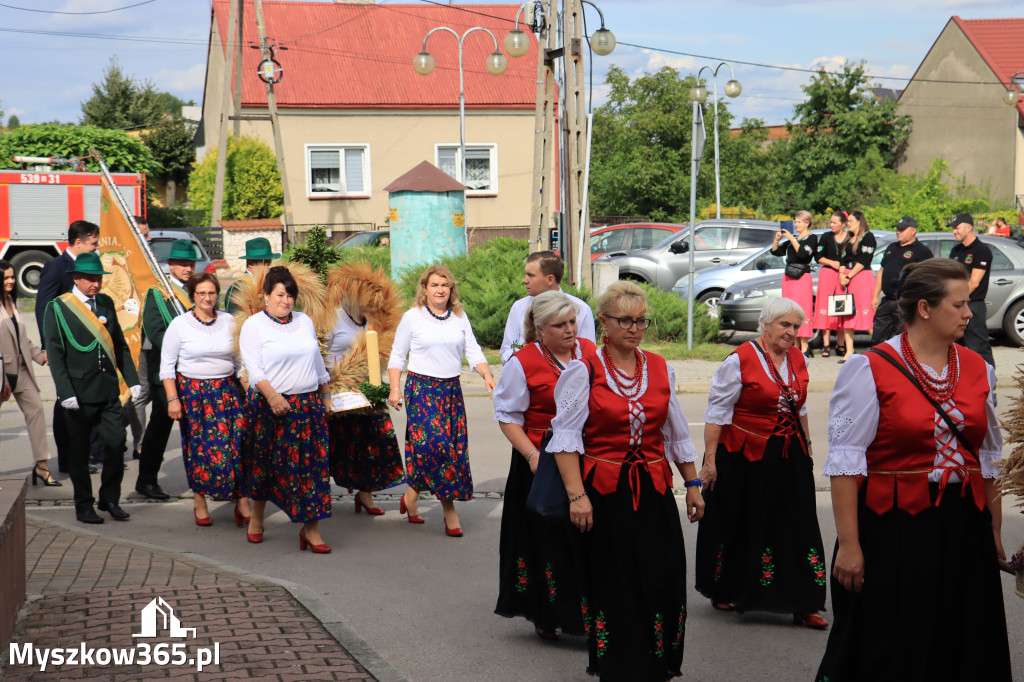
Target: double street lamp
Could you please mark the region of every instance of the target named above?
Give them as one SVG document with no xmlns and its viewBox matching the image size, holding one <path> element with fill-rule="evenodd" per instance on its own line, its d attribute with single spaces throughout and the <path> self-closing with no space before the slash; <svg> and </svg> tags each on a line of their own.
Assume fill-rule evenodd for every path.
<svg viewBox="0 0 1024 682">
<path fill-rule="evenodd" d="M 1020 92 L 1024 92 L 1024 71 L 1018 71 L 1011 79 L 1009 86 L 1003 96 L 1003 102 L 1010 106 L 1015 106 L 1021 97 L 1021 93 L 1014 90 L 1013 87 L 1015 84 Z"/>
<path fill-rule="evenodd" d="M 706 70 L 711 71 L 713 86 L 714 126 L 715 176 L 716 188 L 716 217 L 721 219 L 720 169 L 717 80 L 718 72 L 722 66 L 728 66 L 730 73 L 730 80 L 725 84 L 724 91 L 729 98 L 736 98 L 742 93 L 742 86 L 735 78 L 731 65 L 725 62 L 721 62 L 713 69 L 704 65 L 697 74 L 697 86 L 691 89 L 690 98 L 692 102 L 702 104 L 706 102 L 708 92 L 706 87 L 700 83 L 700 75 Z"/>
</svg>

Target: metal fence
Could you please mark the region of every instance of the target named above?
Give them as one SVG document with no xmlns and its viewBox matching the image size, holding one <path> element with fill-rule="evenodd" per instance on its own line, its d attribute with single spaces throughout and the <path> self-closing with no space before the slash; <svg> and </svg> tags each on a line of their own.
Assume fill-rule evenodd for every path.
<svg viewBox="0 0 1024 682">
<path fill-rule="evenodd" d="M 170 228 L 188 232 L 194 236 L 201 242 L 208 254 L 211 260 L 224 259 L 223 242 L 223 233 L 221 228 L 199 227 L 183 227 L 181 228 Z"/>
</svg>

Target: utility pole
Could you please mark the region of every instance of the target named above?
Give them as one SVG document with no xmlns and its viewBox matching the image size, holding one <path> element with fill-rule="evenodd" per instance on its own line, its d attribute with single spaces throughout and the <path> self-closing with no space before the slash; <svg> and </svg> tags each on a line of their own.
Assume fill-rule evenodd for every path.
<svg viewBox="0 0 1024 682">
<path fill-rule="evenodd" d="M 286 170 L 282 138 L 275 94 L 272 79 L 266 80 L 268 105 L 275 146 L 275 154 L 283 188 L 284 211 L 282 216 L 289 244 L 296 244 L 289 185 Z M 273 56 L 268 48 L 262 4 L 262 0 L 253 0 L 255 9 L 262 61 L 268 60 Z"/>
<path fill-rule="evenodd" d="M 559 246 L 568 266 L 570 284 L 592 286 L 591 268 L 584 266 L 582 281 L 576 281 L 576 273 L 579 263 L 589 264 L 590 258 L 589 239 L 586 229 L 589 221 L 587 216 L 582 215 L 583 197 L 587 190 L 584 184 L 587 151 L 586 138 L 586 114 L 584 80 L 583 37 L 583 9 L 581 0 L 564 0 L 563 37 L 563 48 L 568 50 L 568 54 L 563 55 L 565 78 L 565 119 L 563 124 L 566 137 L 566 219 L 563 233 L 564 243 Z"/>
<path fill-rule="evenodd" d="M 554 64 L 557 33 L 555 21 L 558 0 L 548 0 L 539 4 L 544 13 L 536 18 L 535 22 L 540 25 L 535 116 L 535 132 L 533 165 L 534 169 L 531 208 L 530 252 L 549 250 L 551 245 L 549 232 L 551 199 L 554 189 L 552 167 L 554 136 L 554 113 L 556 90 L 556 80 Z"/>
<path fill-rule="evenodd" d="M 229 0 L 228 32 L 224 37 L 226 41 L 222 88 L 221 114 L 218 139 L 218 152 L 211 222 L 210 228 L 218 228 L 222 216 L 228 140 L 228 122 L 231 117 L 228 110 L 232 103 L 232 70 L 234 65 L 235 97 L 234 118 L 238 115 L 240 107 L 241 79 L 242 75 L 240 66 L 241 56 L 241 33 L 244 8 L 243 0 Z M 239 135 L 239 122 L 235 119 L 235 136 Z"/>
</svg>

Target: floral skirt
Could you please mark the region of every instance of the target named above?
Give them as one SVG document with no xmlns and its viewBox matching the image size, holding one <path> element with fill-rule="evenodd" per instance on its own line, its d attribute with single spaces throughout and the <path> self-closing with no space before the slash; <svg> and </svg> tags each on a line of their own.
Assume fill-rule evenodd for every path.
<svg viewBox="0 0 1024 682">
<path fill-rule="evenodd" d="M 182 454 L 189 485 L 192 491 L 219 501 L 233 500 L 243 496 L 242 443 L 248 424 L 239 383 L 232 377 L 209 379 L 192 379 L 178 373 L 176 379 L 177 390 L 184 416 L 179 423 L 181 435 Z"/>
<path fill-rule="evenodd" d="M 388 413 L 356 414 L 341 413 L 333 415 L 328 421 L 330 464 L 331 475 L 339 486 L 372 492 L 396 486 L 404 481 L 404 476 L 401 457 L 391 417 Z"/>
<path fill-rule="evenodd" d="M 584 560 L 587 568 L 581 608 L 589 654 L 588 672 L 604 681 L 659 682 L 681 675 L 686 621 L 686 559 L 679 511 L 671 488 L 658 493 L 647 470 L 638 468 L 639 505 L 635 510 L 628 467 L 622 467 L 616 490 L 607 496 L 597 493 L 589 479 L 584 483 L 593 508 L 593 530 L 581 534 Z"/>
<path fill-rule="evenodd" d="M 769 439 L 762 460 L 750 461 L 741 453 L 729 453 L 720 445 L 716 458 L 718 478 L 713 489 L 705 493 L 705 514 L 699 524 L 695 561 L 696 590 L 717 602 L 734 603 L 738 612 L 751 610 L 784 613 L 813 613 L 824 609 L 828 574 L 817 517 L 811 458 L 804 453 L 797 437 L 791 437 L 788 452 L 784 452 L 784 437 L 776 435 Z"/>
<path fill-rule="evenodd" d="M 526 501 L 534 476 L 526 459 L 517 451 L 513 449 L 510 469 L 504 492 L 499 543 L 499 592 L 495 613 L 507 617 L 522 616 L 539 628 L 550 630 L 558 628 L 567 634 L 584 635 L 581 613 L 580 585 L 584 571 L 580 558 L 580 533 L 565 521 L 527 512 Z"/>
<path fill-rule="evenodd" d="M 285 395 L 291 409 L 283 416 L 275 416 L 265 398 L 251 386 L 248 396 L 248 417 L 250 428 L 245 441 L 244 456 L 246 492 L 251 499 L 272 502 L 282 509 L 293 522 L 310 522 L 331 517 L 331 496 L 327 447 L 328 437 L 323 405 L 317 392 Z"/>
<path fill-rule="evenodd" d="M 404 396 L 407 412 L 407 422 L 405 450 L 407 481 L 412 488 L 420 492 L 431 491 L 441 500 L 468 500 L 472 498 L 473 486 L 468 456 L 468 441 L 465 406 L 459 378 L 442 379 L 417 374 L 410 372 L 405 385 Z"/>
</svg>

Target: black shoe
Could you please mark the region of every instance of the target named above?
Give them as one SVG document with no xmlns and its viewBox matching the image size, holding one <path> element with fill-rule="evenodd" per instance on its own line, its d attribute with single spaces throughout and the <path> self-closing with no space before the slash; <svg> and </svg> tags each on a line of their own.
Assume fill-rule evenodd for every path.
<svg viewBox="0 0 1024 682">
<path fill-rule="evenodd" d="M 62 486 L 62 483 L 54 479 L 48 470 L 41 470 L 35 465 L 32 472 L 32 485 L 37 486 L 37 479 L 42 480 L 43 485 L 46 487 L 58 487 Z"/>
<path fill-rule="evenodd" d="M 88 524 L 100 524 L 104 523 L 104 519 L 97 514 L 91 507 L 85 512 L 76 514 L 76 518 L 80 522 Z"/>
<path fill-rule="evenodd" d="M 88 473 L 90 474 L 94 474 L 99 472 L 99 466 L 98 466 L 94 464 L 89 464 L 88 467 Z"/>
<path fill-rule="evenodd" d="M 101 511 L 109 513 L 113 519 L 120 521 L 125 521 L 130 518 L 130 514 L 126 512 L 115 503 L 108 503 L 102 500 L 97 503 L 97 508 Z"/>
<path fill-rule="evenodd" d="M 103 456 L 93 456 L 91 455 L 88 460 L 91 465 L 103 465 Z"/>
<path fill-rule="evenodd" d="M 160 488 L 159 484 L 138 484 L 135 489 L 138 493 L 147 498 L 158 500 L 169 500 L 170 495 Z"/>
</svg>

